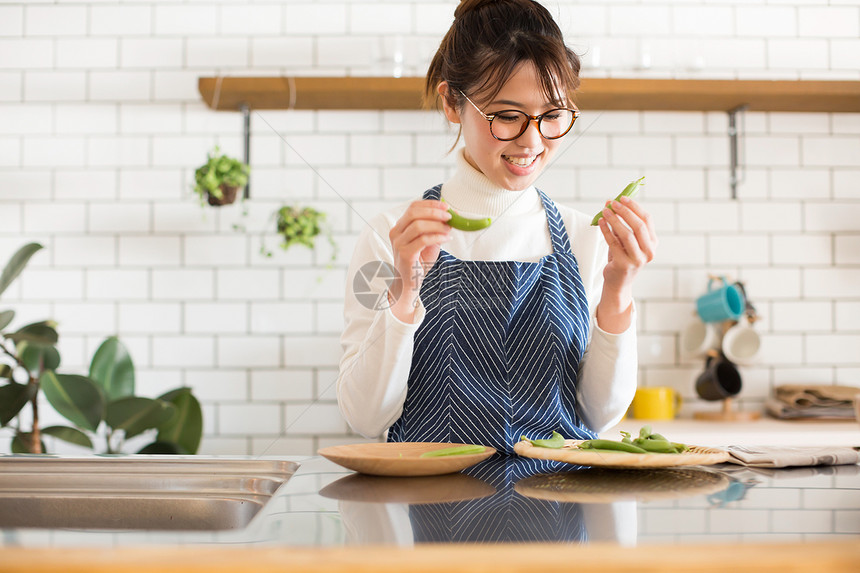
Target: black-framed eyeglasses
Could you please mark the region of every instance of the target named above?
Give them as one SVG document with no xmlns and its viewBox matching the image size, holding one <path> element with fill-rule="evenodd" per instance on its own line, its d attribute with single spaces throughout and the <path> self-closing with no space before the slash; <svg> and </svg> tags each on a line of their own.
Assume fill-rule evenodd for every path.
<svg viewBox="0 0 860 573">
<path fill-rule="evenodd" d="M 530 121 L 535 121 L 542 137 L 551 140 L 560 138 L 567 134 L 580 114 L 579 110 L 567 108 L 555 108 L 536 116 L 529 115 L 520 110 L 504 110 L 491 114 L 486 114 L 462 91 L 458 90 L 463 96 L 489 123 L 490 131 L 494 138 L 501 141 L 509 141 L 519 138 L 527 129 Z"/>
</svg>

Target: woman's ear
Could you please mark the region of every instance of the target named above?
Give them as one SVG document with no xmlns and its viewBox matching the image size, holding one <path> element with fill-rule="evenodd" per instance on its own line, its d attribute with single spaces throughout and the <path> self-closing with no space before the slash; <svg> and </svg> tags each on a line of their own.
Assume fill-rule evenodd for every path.
<svg viewBox="0 0 860 573">
<path fill-rule="evenodd" d="M 441 81 L 437 87 L 437 91 L 440 95 L 444 113 L 450 122 L 458 124 L 460 123 L 460 119 L 458 110 L 450 105 L 447 97 L 449 88 L 447 81 Z"/>
</svg>

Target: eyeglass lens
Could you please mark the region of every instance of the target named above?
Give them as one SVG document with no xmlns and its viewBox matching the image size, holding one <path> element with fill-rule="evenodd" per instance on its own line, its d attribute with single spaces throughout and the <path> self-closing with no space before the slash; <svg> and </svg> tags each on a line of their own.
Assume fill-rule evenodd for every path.
<svg viewBox="0 0 860 573">
<path fill-rule="evenodd" d="M 530 117 L 520 110 L 507 110 L 495 114 L 490 124 L 491 133 L 499 140 L 514 140 L 527 130 Z M 548 139 L 558 138 L 566 134 L 571 128 L 575 118 L 574 114 L 571 110 L 560 108 L 545 112 L 537 123 L 542 136 Z"/>
</svg>

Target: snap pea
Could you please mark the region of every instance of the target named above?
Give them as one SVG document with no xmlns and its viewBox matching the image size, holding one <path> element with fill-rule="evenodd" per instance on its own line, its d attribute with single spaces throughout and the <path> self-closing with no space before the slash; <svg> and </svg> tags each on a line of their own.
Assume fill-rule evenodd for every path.
<svg viewBox="0 0 860 573">
<path fill-rule="evenodd" d="M 641 182 L 644 180 L 644 176 L 643 176 L 627 185 L 623 190 L 615 199 L 615 201 L 619 201 L 622 197 L 626 196 L 632 199 L 638 192 L 640 186 L 645 184 Z M 591 222 L 592 227 L 598 225 L 599 220 L 603 217 L 603 209 L 594 216 Z M 608 208 L 612 209 L 611 206 Z"/>
<path fill-rule="evenodd" d="M 421 458 L 426 458 L 447 456 L 476 454 L 485 452 L 485 447 L 480 445 L 459 445 L 425 452 L 420 455 Z"/>
<path fill-rule="evenodd" d="M 660 453 L 677 453 L 675 446 L 670 442 L 665 440 L 647 439 L 638 439 L 633 441 L 634 445 L 639 447 L 646 451 Z"/>
<path fill-rule="evenodd" d="M 660 454 L 673 454 L 685 452 L 689 449 L 687 445 L 670 441 L 660 434 L 653 433 L 650 425 L 645 425 L 640 429 L 638 437 L 634 439 L 629 432 L 621 431 L 622 440 L 618 441 L 602 439 L 590 440 L 580 443 L 579 448 L 591 451 L 605 451 Z"/>
<path fill-rule="evenodd" d="M 632 453 L 648 453 L 648 451 L 634 444 L 617 441 L 602 439 L 594 439 L 592 440 L 588 440 L 579 444 L 579 448 L 582 449 L 608 450 Z"/>
<path fill-rule="evenodd" d="M 563 447 L 565 444 L 565 438 L 559 433 L 553 430 L 551 437 L 547 439 L 540 439 L 530 440 L 525 435 L 521 436 L 521 440 L 528 441 L 532 446 L 557 449 Z"/>
<path fill-rule="evenodd" d="M 476 231 L 488 227 L 492 222 L 491 218 L 472 219 L 464 217 L 456 213 L 453 209 L 449 208 L 448 211 L 452 216 L 447 223 L 453 228 L 464 231 Z"/>
<path fill-rule="evenodd" d="M 449 207 L 448 211 L 451 215 L 451 219 L 448 220 L 448 225 L 456 229 L 464 231 L 475 231 L 483 229 L 489 226 L 492 222 L 492 218 L 482 218 L 474 219 L 461 216 Z M 444 198 L 440 198 L 441 202 L 445 202 Z"/>
</svg>

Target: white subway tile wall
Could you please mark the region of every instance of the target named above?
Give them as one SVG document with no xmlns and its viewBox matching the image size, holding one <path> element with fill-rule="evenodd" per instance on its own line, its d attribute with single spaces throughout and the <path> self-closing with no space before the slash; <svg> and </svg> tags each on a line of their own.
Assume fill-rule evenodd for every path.
<svg viewBox="0 0 860 573">
<path fill-rule="evenodd" d="M 49 318 L 59 321 L 64 371 L 83 373 L 100 340 L 115 333 L 129 346 L 137 368 L 138 394 L 153 396 L 179 385 L 191 386 L 204 405 L 203 454 L 311 453 L 321 446 L 358 440 L 338 414 L 334 392 L 347 265 L 356 236 L 374 213 L 415 196 L 451 173 L 454 133 L 436 112 L 362 111 L 257 111 L 252 114 L 251 200 L 243 205 L 203 209 L 191 191 L 193 172 L 213 146 L 241 156 L 241 115 L 208 110 L 197 92 L 197 77 L 224 75 L 421 75 L 453 16 L 456 0 L 276 1 L 80 1 L 64 3 L 2 3 L 0 13 L 0 260 L 30 240 L 46 245 L 1 302 L 17 311 L 16 324 Z M 736 200 L 730 199 L 728 122 L 724 113 L 586 110 L 555 165 L 538 182 L 552 197 L 591 213 L 624 182 L 643 173 L 649 181 L 642 198 L 654 217 L 662 239 L 658 257 L 637 284 L 642 385 L 671 385 L 684 395 L 686 411 L 712 406 L 698 401 L 692 384 L 702 365 L 680 352 L 679 334 L 712 272 L 743 281 L 762 318 L 763 350 L 756 364 L 743 368 L 742 407 L 759 408 L 773 385 L 791 382 L 860 384 L 860 114 L 744 113 L 741 124 L 742 179 Z M 860 7 L 856 2 L 668 0 L 657 2 L 547 0 L 572 46 L 583 56 L 583 76 L 770 79 L 860 79 Z M 280 249 L 271 225 L 271 212 L 288 203 L 307 204 L 327 211 L 339 251 L 320 241 L 316 249 Z M 688 512 L 690 531 L 724 528 L 720 513 Z M 772 531 L 772 517 L 749 499 L 748 532 Z M 648 513 L 650 531 L 660 531 L 660 511 Z M 840 515 L 821 511 L 822 531 Z M 790 533 L 793 514 L 781 522 Z"/>
</svg>

